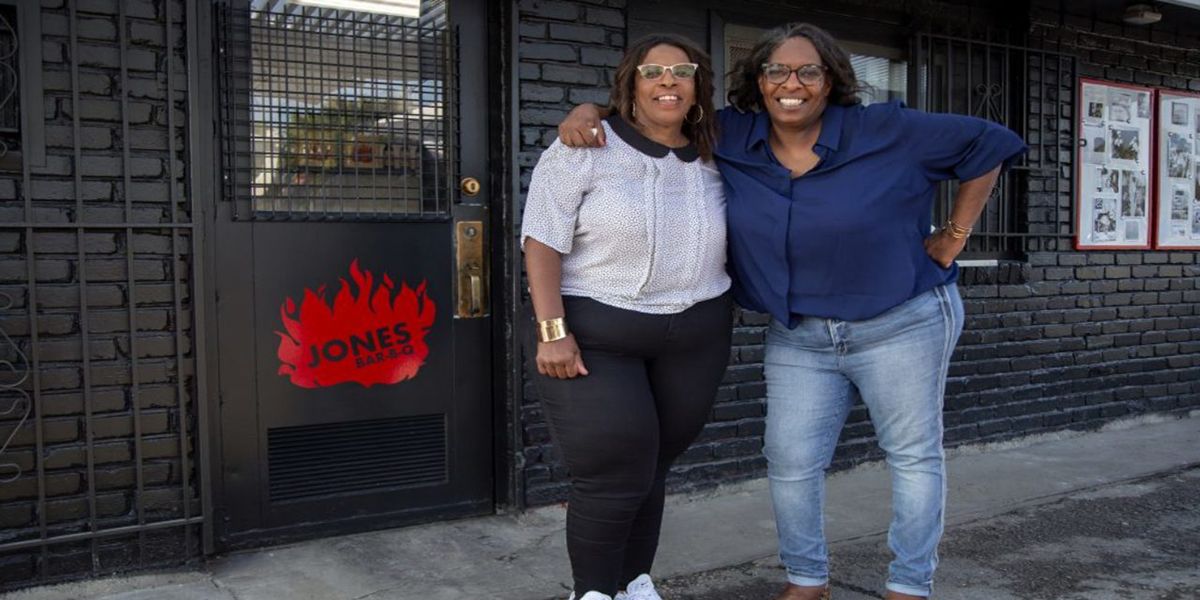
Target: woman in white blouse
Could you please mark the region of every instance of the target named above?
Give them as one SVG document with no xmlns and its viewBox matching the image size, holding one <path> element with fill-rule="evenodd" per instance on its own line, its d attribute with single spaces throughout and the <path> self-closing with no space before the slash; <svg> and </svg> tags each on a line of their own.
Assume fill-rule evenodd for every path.
<svg viewBox="0 0 1200 600">
<path fill-rule="evenodd" d="M 610 142 L 606 147 L 570 149 L 557 141 L 541 155 L 527 195 L 521 238 L 537 325 L 536 382 L 550 429 L 570 472 L 567 539 L 576 593 L 584 600 L 660 600 L 649 577 L 661 527 L 666 477 L 672 461 L 692 443 L 707 419 L 729 356 L 732 312 L 726 270 L 725 202 L 721 178 L 711 161 L 715 136 L 712 71 L 708 55 L 680 37 L 657 35 L 632 43 L 618 67 L 610 101 L 613 114 L 602 123 Z"/>
</svg>

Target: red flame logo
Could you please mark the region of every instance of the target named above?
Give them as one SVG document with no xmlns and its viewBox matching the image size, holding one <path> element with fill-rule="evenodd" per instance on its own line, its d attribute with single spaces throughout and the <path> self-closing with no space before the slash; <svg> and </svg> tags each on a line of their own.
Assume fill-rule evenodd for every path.
<svg viewBox="0 0 1200 600">
<path fill-rule="evenodd" d="M 356 258 L 349 268 L 357 293 L 344 278 L 331 306 L 327 301 L 323 284 L 315 291 L 306 288 L 299 310 L 290 296 L 281 307 L 281 318 L 286 332 L 276 331 L 280 338 L 278 353 L 281 364 L 278 373 L 289 377 L 292 383 L 303 388 L 326 387 L 347 382 L 354 382 L 368 388 L 376 384 L 394 384 L 416 376 L 429 353 L 424 337 L 435 320 L 435 305 L 427 295 L 424 281 L 414 290 L 404 283 L 397 294 L 391 279 L 385 274 L 377 288 L 371 271 L 360 269 Z"/>
</svg>

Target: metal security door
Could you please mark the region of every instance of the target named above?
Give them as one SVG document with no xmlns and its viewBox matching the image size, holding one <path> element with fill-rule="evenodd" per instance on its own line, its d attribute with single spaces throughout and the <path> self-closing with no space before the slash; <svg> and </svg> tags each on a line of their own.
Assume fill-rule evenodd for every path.
<svg viewBox="0 0 1200 600">
<path fill-rule="evenodd" d="M 485 40 L 483 0 L 376 2 L 378 14 L 330 9 L 313 0 L 255 0 L 223 6 L 218 17 L 224 195 L 219 204 L 215 234 L 220 423 L 217 535 L 223 547 L 486 512 L 493 506 L 490 326 L 485 230 L 486 84 L 484 47 L 459 52 L 459 40 Z"/>
</svg>

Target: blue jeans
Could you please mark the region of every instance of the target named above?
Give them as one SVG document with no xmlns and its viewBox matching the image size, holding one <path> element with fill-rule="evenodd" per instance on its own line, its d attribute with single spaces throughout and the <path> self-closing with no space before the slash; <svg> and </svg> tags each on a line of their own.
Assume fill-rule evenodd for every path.
<svg viewBox="0 0 1200 600">
<path fill-rule="evenodd" d="M 803 586 L 825 585 L 829 578 L 827 552 L 823 526 L 824 475 L 857 392 L 866 405 L 891 471 L 893 516 L 889 532 L 889 546 L 894 555 L 886 588 L 902 593 L 928 597 L 937 561 L 937 548 L 943 529 L 945 490 L 942 411 L 945 379 L 950 356 L 963 327 L 963 306 L 954 283 L 928 291 L 876 317 L 857 321 L 805 317 L 793 331 L 777 321 L 768 330 L 764 362 L 769 405 L 764 447 L 780 543 L 780 557 L 791 583 Z"/>
</svg>

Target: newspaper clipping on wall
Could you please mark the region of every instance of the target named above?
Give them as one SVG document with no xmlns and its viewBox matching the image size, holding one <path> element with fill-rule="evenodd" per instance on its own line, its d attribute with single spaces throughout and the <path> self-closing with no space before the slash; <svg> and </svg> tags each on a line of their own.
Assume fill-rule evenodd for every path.
<svg viewBox="0 0 1200 600">
<path fill-rule="evenodd" d="M 1152 90 L 1106 84 L 1094 81 L 1083 81 L 1082 88 L 1081 140 L 1080 144 L 1081 162 L 1077 202 L 1078 220 L 1077 247 L 1148 247 L 1150 238 L 1149 217 L 1151 158 Z"/>
<path fill-rule="evenodd" d="M 1159 144 L 1156 239 L 1158 248 L 1200 248 L 1200 96 L 1186 95 L 1160 90 L 1159 103 Z"/>
</svg>

